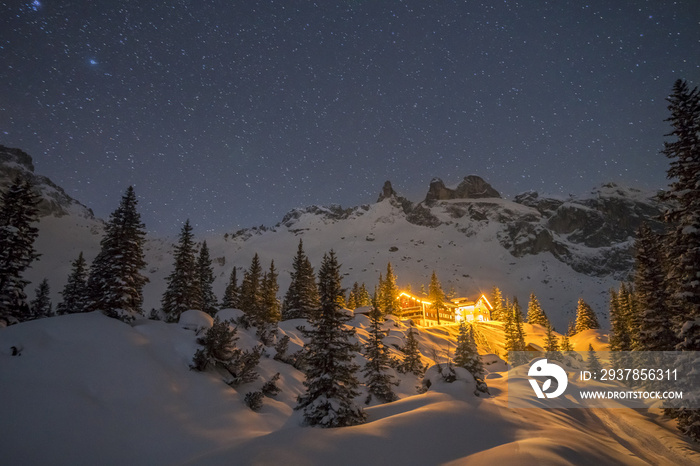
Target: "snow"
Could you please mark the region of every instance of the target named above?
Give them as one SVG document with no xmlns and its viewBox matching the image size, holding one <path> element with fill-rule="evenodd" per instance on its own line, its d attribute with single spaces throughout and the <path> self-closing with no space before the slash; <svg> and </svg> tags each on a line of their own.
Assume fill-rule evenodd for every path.
<svg viewBox="0 0 700 466">
<path fill-rule="evenodd" d="M 426 393 L 417 394 L 418 377 L 402 374 L 398 402 L 367 407 L 368 423 L 359 426 L 334 429 L 302 427 L 301 413 L 293 410 L 298 395 L 304 392 L 303 373 L 268 356 L 261 359 L 259 380 L 233 389 L 223 383 L 218 374 L 194 372 L 188 367 L 197 346 L 195 333 L 176 324 L 140 319 L 131 326 L 97 312 L 62 316 L 23 323 L 0 330 L 0 398 L 3 402 L 3 421 L 0 425 L 0 446 L 5 464 L 104 465 L 188 464 L 193 465 L 243 464 L 500 464 L 652 464 L 667 465 L 699 464 L 700 456 L 697 448 L 685 442 L 673 425 L 656 410 L 602 409 L 509 409 L 507 401 L 507 365 L 494 353 L 483 356 L 491 396 L 474 397 L 472 376 L 457 369 L 458 380 L 451 384 L 443 382 L 434 366 L 426 372 L 432 386 Z M 415 330 L 426 363 L 434 363 L 433 356 L 444 364 L 445 350 L 455 343 L 457 326 Z M 281 393 L 274 398 L 265 398 L 261 412 L 253 412 L 242 403 L 246 393 L 257 389 L 279 371 Z M 479 324 L 481 354 L 488 348 L 502 348 L 502 327 L 499 323 Z M 593 329 L 571 338 L 576 347 L 603 346 L 607 336 Z M 281 322 L 281 332 L 290 336 L 290 347 L 304 345 L 297 328 L 304 320 Z M 385 324 L 395 342 L 404 342 L 407 326 L 394 318 Z M 239 346 L 247 348 L 255 344 L 255 329 L 238 328 Z M 543 333 L 540 327 L 526 325 L 527 343 L 542 344 Z M 185 320 L 208 320 L 194 313 L 183 313 Z M 358 341 L 366 341 L 367 331 L 358 328 Z M 22 354 L 11 356 L 12 345 Z M 395 358 L 401 354 L 390 346 Z"/>
</svg>

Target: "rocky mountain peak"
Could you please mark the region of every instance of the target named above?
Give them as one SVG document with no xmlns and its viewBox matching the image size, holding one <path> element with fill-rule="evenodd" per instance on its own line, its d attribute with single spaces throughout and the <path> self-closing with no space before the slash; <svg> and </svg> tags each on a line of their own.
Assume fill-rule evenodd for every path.
<svg viewBox="0 0 700 466">
<path fill-rule="evenodd" d="M 0 190 L 4 190 L 18 176 L 28 179 L 32 184 L 41 197 L 39 205 L 39 215 L 43 217 L 51 215 L 58 217 L 65 215 L 71 210 L 77 211 L 80 216 L 94 218 L 92 211 L 71 197 L 60 187 L 44 176 L 35 174 L 33 162 L 31 156 L 22 150 L 15 148 L 10 148 L 0 145 Z"/>
<path fill-rule="evenodd" d="M 480 177 L 475 175 L 467 175 L 455 189 L 447 188 L 444 183 L 440 178 L 435 178 L 431 181 L 429 189 L 424 202 L 430 203 L 441 200 L 464 199 L 501 198 L 501 195 L 488 183 Z"/>
<path fill-rule="evenodd" d="M 379 195 L 377 202 L 381 202 L 385 199 L 395 197 L 397 196 L 397 194 L 394 190 L 390 181 L 388 179 L 384 184 L 381 192 Z"/>
</svg>

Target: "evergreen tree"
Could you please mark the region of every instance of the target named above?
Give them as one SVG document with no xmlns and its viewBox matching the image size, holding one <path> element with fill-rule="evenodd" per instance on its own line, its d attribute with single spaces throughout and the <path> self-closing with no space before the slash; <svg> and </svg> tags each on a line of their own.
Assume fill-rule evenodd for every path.
<svg viewBox="0 0 700 466">
<path fill-rule="evenodd" d="M 491 303 L 493 308 L 491 314 L 491 319 L 497 321 L 505 321 L 507 316 L 507 312 L 504 312 L 504 308 L 503 299 L 501 291 L 498 287 L 494 286 L 491 295 Z"/>
<path fill-rule="evenodd" d="M 313 329 L 303 331 L 304 336 L 310 340 L 305 348 L 307 360 L 306 379 L 304 383 L 307 391 L 299 397 L 296 409 L 302 409 L 306 425 L 326 427 L 338 427 L 360 424 L 366 421 L 366 414 L 353 400 L 357 395 L 358 382 L 355 373 L 358 368 L 352 361 L 357 347 L 349 340 L 354 336 L 355 330 L 344 325 L 353 317 L 339 307 L 337 298 L 344 293 L 341 284 L 340 268 L 335 257 L 335 253 L 331 250 L 323 259 L 319 272 L 319 291 L 320 303 L 319 312 L 311 314 L 310 323 Z"/>
<path fill-rule="evenodd" d="M 88 309 L 89 300 L 87 283 L 88 275 L 87 264 L 81 251 L 78 258 L 72 262 L 71 272 L 61 294 L 63 298 L 62 302 L 58 304 L 56 310 L 59 315 L 71 313 L 77 313 L 86 312 Z"/>
<path fill-rule="evenodd" d="M 253 258 L 249 268 L 244 274 L 241 286 L 240 297 L 241 310 L 247 314 L 254 322 L 259 322 L 263 321 L 263 313 L 262 285 L 263 273 L 258 254 L 256 253 Z"/>
<path fill-rule="evenodd" d="M 589 344 L 588 351 L 588 359 L 586 369 L 587 370 L 593 373 L 597 373 L 599 374 L 602 369 L 602 366 L 591 344 Z"/>
<path fill-rule="evenodd" d="M 429 308 L 436 314 L 437 318 L 437 324 L 441 325 L 440 314 L 445 307 L 445 296 L 440 283 L 434 270 L 431 276 L 431 281 L 429 286 L 429 290 L 428 299 L 431 303 Z"/>
<path fill-rule="evenodd" d="M 222 308 L 227 309 L 239 309 L 240 305 L 240 292 L 237 281 L 237 276 L 236 267 L 234 266 L 230 275 L 229 281 L 227 285 L 225 290 L 224 295 L 222 302 Z"/>
<path fill-rule="evenodd" d="M 205 240 L 201 246 L 196 263 L 196 268 L 198 273 L 197 280 L 199 287 L 199 295 L 201 302 L 201 310 L 212 316 L 214 316 L 218 310 L 218 304 L 217 299 L 213 291 L 214 273 L 208 247 Z"/>
<path fill-rule="evenodd" d="M 617 292 L 613 289 L 610 290 L 610 308 L 609 308 L 611 328 L 609 339 L 610 351 L 631 351 L 631 336 L 629 332 L 629 320 L 620 302 L 620 298 Z"/>
<path fill-rule="evenodd" d="M 404 356 L 398 368 L 401 373 L 412 373 L 417 376 L 422 377 L 425 371 L 425 367 L 422 362 L 422 358 L 412 324 L 410 324 L 409 329 L 406 335 L 406 341 L 402 349 Z"/>
<path fill-rule="evenodd" d="M 545 313 L 542 309 L 534 293 L 531 293 L 530 298 L 528 305 L 527 322 L 529 324 L 535 324 L 540 325 L 546 328 L 549 324 L 549 321 Z"/>
<path fill-rule="evenodd" d="M 263 314 L 262 315 L 263 321 L 267 323 L 273 323 L 281 321 L 280 307 L 280 303 L 277 297 L 277 294 L 279 290 L 278 280 L 278 275 L 274 265 L 274 261 L 271 261 L 270 268 L 263 276 L 261 293 Z"/>
<path fill-rule="evenodd" d="M 368 306 L 372 305 L 372 299 L 364 283 L 360 285 L 359 293 L 356 294 L 356 303 L 358 307 Z"/>
<path fill-rule="evenodd" d="M 383 283 L 383 288 L 381 293 L 382 305 L 382 309 L 385 314 L 390 314 L 397 315 L 400 313 L 400 309 L 398 301 L 399 295 L 399 290 L 397 284 L 397 278 L 393 270 L 391 263 L 389 262 L 387 266 L 386 276 Z"/>
<path fill-rule="evenodd" d="M 666 291 L 669 296 L 668 307 L 673 321 L 677 323 L 677 351 L 700 351 L 700 259 L 700 176 L 700 94 L 697 87 L 690 90 L 685 80 L 677 80 L 674 85 L 673 92 L 668 99 L 671 116 L 667 119 L 674 130 L 668 135 L 676 138 L 671 142 L 665 142 L 663 153 L 671 160 L 667 176 L 671 181 L 670 188 L 664 197 L 669 207 L 663 216 L 670 230 L 664 242 L 668 272 L 666 278 Z M 700 409 L 681 409 L 676 412 L 678 426 L 681 431 L 696 441 L 700 441 Z M 694 367 L 681 367 L 680 370 L 691 371 Z"/>
<path fill-rule="evenodd" d="M 297 253 L 292 263 L 291 281 L 283 303 L 282 314 L 283 320 L 302 318 L 310 317 L 319 307 L 319 299 L 318 288 L 316 284 L 313 268 L 303 249 L 303 242 L 300 240 Z"/>
<path fill-rule="evenodd" d="M 578 302 L 576 319 L 575 332 L 579 333 L 585 330 L 592 329 L 599 329 L 600 327 L 595 313 L 589 305 L 581 298 L 579 298 Z"/>
<path fill-rule="evenodd" d="M 38 229 L 33 225 L 38 219 L 38 209 L 39 197 L 33 191 L 31 183 L 18 176 L 3 194 L 0 200 L 0 328 L 25 320 L 30 317 L 30 310 L 24 288 L 29 282 L 23 278 L 23 274 L 40 255 L 34 250 L 34 242 L 38 234 Z"/>
<path fill-rule="evenodd" d="M 399 399 L 392 390 L 393 378 L 388 372 L 391 361 L 388 348 L 383 342 L 383 338 L 390 332 L 381 330 L 381 325 L 383 318 L 381 311 L 377 307 L 373 307 L 369 315 L 370 321 L 370 325 L 367 343 L 364 346 L 364 351 L 367 361 L 363 369 L 364 379 L 369 392 L 365 404 L 370 404 L 372 396 L 382 403 L 387 403 Z"/>
<path fill-rule="evenodd" d="M 482 393 L 489 393 L 487 385 L 484 380 L 484 372 L 482 360 L 478 352 L 474 336 L 472 325 L 467 325 L 463 320 L 460 324 L 455 353 L 454 364 L 469 371 L 475 380 L 476 386 L 474 394 L 478 396 Z"/>
<path fill-rule="evenodd" d="M 101 249 L 92 264 L 88 281 L 88 288 L 90 296 L 90 310 L 99 309 L 109 316 L 128 322 L 143 314 L 142 308 L 143 298 L 142 289 L 149 279 L 140 273 L 146 266 L 143 250 L 146 233 L 140 215 L 136 209 L 137 201 L 133 187 L 129 187 L 121 200 L 119 207 L 111 214 L 101 241 Z"/>
<path fill-rule="evenodd" d="M 38 319 L 53 316 L 53 310 L 50 298 L 50 289 L 47 278 L 44 278 L 35 291 L 35 299 L 30 303 L 31 313 L 31 319 Z"/>
<path fill-rule="evenodd" d="M 177 322 L 183 312 L 192 309 L 202 310 L 202 297 L 199 279 L 200 275 L 195 254 L 195 244 L 191 226 L 188 219 L 181 230 L 178 242 L 174 251 L 174 269 L 166 279 L 167 287 L 161 300 L 162 310 L 167 322 Z"/>
<path fill-rule="evenodd" d="M 359 285 L 356 281 L 353 285 L 353 286 L 348 295 L 347 301 L 346 301 L 348 309 L 353 310 L 357 308 L 356 293 L 359 289 Z"/>
<path fill-rule="evenodd" d="M 678 340 L 673 328 L 673 323 L 669 315 L 668 304 L 669 298 L 664 284 L 665 270 L 659 237 L 653 233 L 647 224 L 642 224 L 638 230 L 635 242 L 635 277 L 634 281 L 639 309 L 639 326 L 635 350 L 644 351 L 673 351 Z"/>
<path fill-rule="evenodd" d="M 505 350 L 508 354 L 508 362 L 513 366 L 521 365 L 527 362 L 523 353 L 526 349 L 524 327 L 523 329 L 522 313 L 517 298 L 514 298 L 513 302 L 510 306 L 509 312 L 507 314 L 504 330 L 505 344 Z"/>
<path fill-rule="evenodd" d="M 554 329 L 548 321 L 547 326 L 547 330 L 545 342 L 545 357 L 549 360 L 554 360 L 561 361 L 563 360 L 558 339 L 554 332 Z"/>
<path fill-rule="evenodd" d="M 573 351 L 574 351 L 574 349 L 570 341 L 570 340 L 569 336 L 565 334 L 565 335 L 562 336 L 560 347 L 561 351 L 567 353 Z"/>
<path fill-rule="evenodd" d="M 385 308 L 385 301 L 383 297 L 383 293 L 385 288 L 384 277 L 383 279 L 383 274 L 380 273 L 378 284 L 374 290 L 373 296 L 371 297 L 372 303 L 378 307 L 383 315 L 386 315 Z"/>
</svg>

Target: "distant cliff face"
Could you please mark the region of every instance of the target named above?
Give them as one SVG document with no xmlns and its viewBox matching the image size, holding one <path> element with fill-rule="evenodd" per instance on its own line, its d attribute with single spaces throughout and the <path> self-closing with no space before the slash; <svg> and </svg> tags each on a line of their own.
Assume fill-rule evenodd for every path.
<svg viewBox="0 0 700 466">
<path fill-rule="evenodd" d="M 60 187 L 44 176 L 35 174 L 31 156 L 19 149 L 11 148 L 0 145 L 0 190 L 6 189 L 17 176 L 29 179 L 41 197 L 39 208 L 39 216 L 53 216 L 59 217 L 72 213 L 89 218 L 94 218 L 92 211 L 71 197 Z"/>
<path fill-rule="evenodd" d="M 425 199 L 426 203 L 442 200 L 463 199 L 501 198 L 500 194 L 488 183 L 478 176 L 474 175 L 469 175 L 462 180 L 455 190 L 446 187 L 441 179 L 435 178 L 431 181 L 429 189 Z"/>
</svg>

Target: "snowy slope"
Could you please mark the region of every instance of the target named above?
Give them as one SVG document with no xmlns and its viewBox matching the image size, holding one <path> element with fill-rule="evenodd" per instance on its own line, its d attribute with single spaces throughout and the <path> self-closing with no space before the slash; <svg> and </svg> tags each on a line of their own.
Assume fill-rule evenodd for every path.
<svg viewBox="0 0 700 466">
<path fill-rule="evenodd" d="M 622 464 L 687 465 L 700 463 L 700 456 L 657 411 L 571 409 L 567 410 L 509 409 L 503 363 L 487 365 L 491 397 L 473 397 L 473 383 L 465 379 L 448 385 L 434 378 L 428 393 L 416 394 L 416 376 L 404 376 L 398 390 L 400 401 L 367 408 L 369 422 L 360 426 L 327 430 L 299 426 L 300 413 L 293 411 L 296 397 L 303 389 L 303 375 L 292 367 L 264 356 L 260 364 L 261 379 L 233 390 L 212 373 L 191 372 L 187 367 L 196 347 L 196 334 L 175 324 L 142 320 L 131 326 L 96 313 L 54 317 L 15 325 L 0 331 L 0 397 L 3 401 L 3 421 L 0 425 L 0 446 L 5 464 L 99 465 L 191 464 L 196 465 L 243 464 L 460 464 Z M 419 331 L 418 337 L 425 362 L 432 363 L 433 353 L 441 360 L 450 344 L 454 347 L 455 327 Z M 260 413 L 251 412 L 242 402 L 245 393 L 256 389 L 276 372 L 281 372 L 281 392 L 274 400 L 267 397 Z M 479 348 L 482 353 L 502 346 L 500 323 L 479 326 L 485 338 Z M 391 319 L 384 326 L 391 331 L 386 343 L 403 344 L 407 327 Z M 292 346 L 303 343 L 295 327 L 303 321 L 282 322 L 281 333 L 291 336 Z M 577 347 L 605 340 L 593 330 L 575 340 Z M 360 343 L 366 338 L 367 317 L 358 316 L 353 321 Z M 543 329 L 526 325 L 527 342 L 542 343 Z M 254 329 L 239 331 L 239 346 L 251 346 L 255 343 Z M 12 345 L 22 350 L 19 356 L 11 356 Z"/>
</svg>

